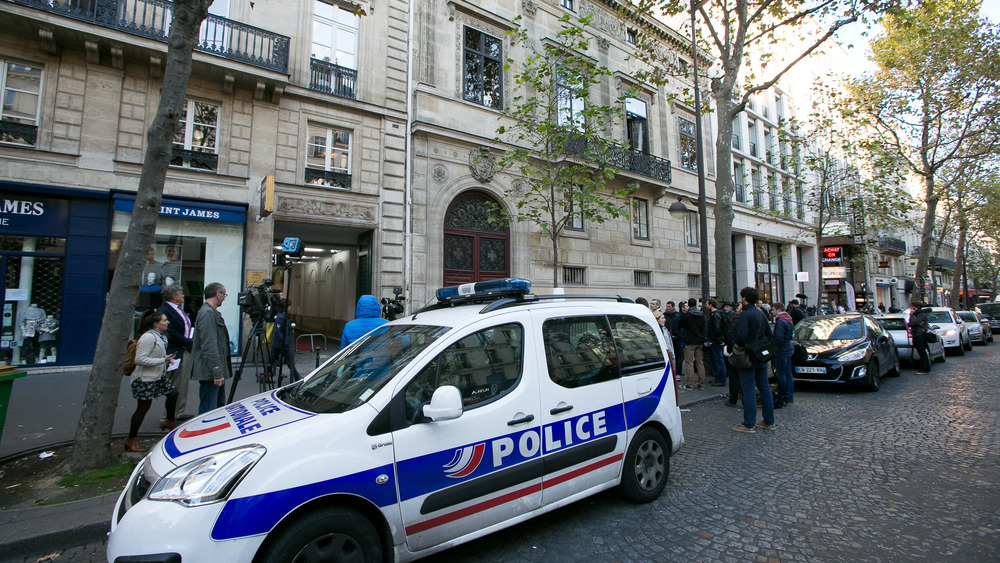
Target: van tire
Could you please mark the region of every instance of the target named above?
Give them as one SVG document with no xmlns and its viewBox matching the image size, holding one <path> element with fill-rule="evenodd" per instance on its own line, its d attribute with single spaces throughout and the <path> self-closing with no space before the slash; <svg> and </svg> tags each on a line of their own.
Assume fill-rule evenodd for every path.
<svg viewBox="0 0 1000 563">
<path fill-rule="evenodd" d="M 640 430 L 633 439 L 627 451 L 622 472 L 620 491 L 625 498 L 636 503 L 647 503 L 659 497 L 663 490 L 669 475 L 669 451 L 666 441 L 661 432 L 653 428 L 647 427 Z"/>
<path fill-rule="evenodd" d="M 382 560 L 381 543 L 376 529 L 368 519 L 357 511 L 343 507 L 327 507 L 308 512 L 276 530 L 277 538 L 269 538 L 256 561 L 279 561 L 293 563 L 310 563 L 320 561 L 354 561 L 368 563 L 376 563 Z"/>
</svg>

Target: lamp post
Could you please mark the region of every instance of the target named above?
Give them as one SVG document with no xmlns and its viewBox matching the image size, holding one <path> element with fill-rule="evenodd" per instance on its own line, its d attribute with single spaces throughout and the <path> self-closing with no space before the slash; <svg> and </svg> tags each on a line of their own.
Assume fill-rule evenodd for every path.
<svg viewBox="0 0 1000 563">
<path fill-rule="evenodd" d="M 710 298 L 709 287 L 708 241 L 707 230 L 707 204 L 704 169 L 703 140 L 700 89 L 698 74 L 698 53 L 695 28 L 695 15 L 698 8 L 708 0 L 691 0 L 691 24 L 695 113 L 696 135 L 696 161 L 699 195 L 698 203 L 699 225 L 699 236 L 701 267 L 701 283 L 702 299 Z"/>
</svg>

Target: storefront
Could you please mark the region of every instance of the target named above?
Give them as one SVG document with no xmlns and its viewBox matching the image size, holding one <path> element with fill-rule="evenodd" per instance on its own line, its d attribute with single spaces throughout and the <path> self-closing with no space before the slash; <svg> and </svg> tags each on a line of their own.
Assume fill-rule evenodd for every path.
<svg viewBox="0 0 1000 563">
<path fill-rule="evenodd" d="M 75 365 L 91 363 L 99 332 L 105 292 L 109 210 L 107 193 L 16 183 L 0 182 L 0 274 L 3 280 L 3 316 L 0 325 L 0 362 L 15 365 Z"/>
<path fill-rule="evenodd" d="M 209 283 L 218 282 L 223 284 L 232 298 L 226 300 L 221 308 L 230 336 L 231 351 L 235 354 L 239 351 L 240 325 L 240 312 L 235 296 L 242 288 L 245 223 L 247 212 L 247 205 L 171 198 L 164 197 L 162 202 L 153 245 L 148 252 L 143 272 L 134 319 L 134 328 L 143 312 L 160 306 L 162 302 L 160 292 L 165 285 L 181 285 L 185 294 L 185 309 L 193 319 L 203 302 L 203 289 Z M 134 194 L 114 194 L 108 262 L 108 281 L 112 276 L 129 224 L 134 203 Z"/>
<path fill-rule="evenodd" d="M 0 182 L 0 276 L 3 280 L 3 315 L 0 324 L 0 363 L 33 367 L 91 365 L 104 314 L 104 304 L 130 218 L 135 195 L 17 183 Z M 136 321 L 143 311 L 160 306 L 162 286 L 174 283 L 182 286 L 187 296 L 186 306 L 193 317 L 203 300 L 202 295 L 206 283 L 222 282 L 232 296 L 241 290 L 247 205 L 164 198 L 152 248 L 148 256 L 136 309 Z M 231 347 L 234 353 L 239 349 L 240 312 L 235 297 L 225 303 L 221 309 L 231 335 Z"/>
<path fill-rule="evenodd" d="M 777 243 L 760 240 L 754 240 L 754 252 L 756 276 L 755 285 L 759 292 L 761 302 L 765 303 L 778 302 L 785 302 L 783 252 L 783 246 Z"/>
</svg>

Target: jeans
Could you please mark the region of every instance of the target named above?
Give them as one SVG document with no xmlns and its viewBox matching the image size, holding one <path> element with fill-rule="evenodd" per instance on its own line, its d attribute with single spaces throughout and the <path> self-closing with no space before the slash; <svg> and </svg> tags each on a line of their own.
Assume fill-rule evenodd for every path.
<svg viewBox="0 0 1000 563">
<path fill-rule="evenodd" d="M 200 415 L 225 405 L 225 382 L 220 386 L 216 386 L 212 380 L 201 380 L 199 383 L 199 407 L 198 414 Z"/>
<path fill-rule="evenodd" d="M 723 351 L 724 344 L 720 343 L 712 343 L 710 348 L 714 375 L 714 379 L 716 383 L 725 384 L 727 371 Z"/>
<path fill-rule="evenodd" d="M 774 360 L 774 370 L 778 383 L 778 387 L 779 395 L 784 399 L 793 399 L 793 378 L 791 360 L 794 350 L 793 346 L 791 342 L 786 342 L 781 344 Z"/>
<path fill-rule="evenodd" d="M 757 410 L 756 405 L 756 391 L 760 390 L 762 407 L 763 423 L 769 425 L 774 424 L 774 412 L 772 392 L 768 382 L 768 366 L 765 364 L 759 367 L 739 370 L 743 396 L 744 418 L 743 424 L 748 428 L 755 428 Z"/>
</svg>

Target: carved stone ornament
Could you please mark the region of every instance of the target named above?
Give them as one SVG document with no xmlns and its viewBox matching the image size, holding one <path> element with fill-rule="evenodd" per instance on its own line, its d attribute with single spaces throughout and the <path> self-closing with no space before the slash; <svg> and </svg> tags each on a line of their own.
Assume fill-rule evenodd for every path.
<svg viewBox="0 0 1000 563">
<path fill-rule="evenodd" d="M 441 164 L 437 164 L 432 167 L 432 177 L 436 183 L 442 183 L 446 181 L 448 177 L 447 168 Z"/>
<path fill-rule="evenodd" d="M 610 47 L 610 41 L 606 38 L 602 37 L 598 37 L 597 42 L 600 53 L 607 53 Z"/>
<path fill-rule="evenodd" d="M 480 182 L 487 183 L 491 181 L 494 175 L 494 167 L 496 163 L 496 157 L 492 155 L 487 147 L 480 147 L 477 149 L 470 149 L 469 154 L 469 164 L 471 172 L 474 178 Z"/>
<path fill-rule="evenodd" d="M 350 204 L 339 202 L 328 202 L 287 197 L 281 197 L 278 202 L 278 211 L 285 214 L 290 214 L 318 216 L 347 219 L 369 223 L 374 223 L 376 216 L 376 206 Z"/>
<path fill-rule="evenodd" d="M 590 3 L 582 3 L 579 12 L 581 16 L 592 16 L 591 25 L 616 37 L 622 37 L 624 33 L 623 25 L 616 15 L 597 7 Z"/>
<path fill-rule="evenodd" d="M 537 9 L 537 5 L 531 0 L 522 0 L 522 8 L 525 14 L 532 18 L 536 15 Z"/>
</svg>

